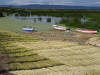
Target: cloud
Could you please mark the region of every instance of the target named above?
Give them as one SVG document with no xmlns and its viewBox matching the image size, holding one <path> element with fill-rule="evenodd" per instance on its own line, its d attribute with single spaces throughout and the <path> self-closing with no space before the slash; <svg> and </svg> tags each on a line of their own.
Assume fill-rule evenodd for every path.
<svg viewBox="0 0 100 75">
<path fill-rule="evenodd" d="M 100 0 L 0 0 L 0 5 L 4 5 L 5 3 L 5 5 L 9 4 L 18 5 L 22 5 L 35 4 L 39 4 L 52 5 L 72 5 L 81 6 L 79 5 L 84 6 L 100 6 Z"/>
<path fill-rule="evenodd" d="M 12 1 L 10 0 L 0 0 L 0 5 L 8 4 L 8 3 Z"/>
<path fill-rule="evenodd" d="M 22 5 L 35 4 L 39 4 L 39 2 L 30 0 L 12 0 L 12 1 L 7 4 L 9 4 Z"/>
</svg>

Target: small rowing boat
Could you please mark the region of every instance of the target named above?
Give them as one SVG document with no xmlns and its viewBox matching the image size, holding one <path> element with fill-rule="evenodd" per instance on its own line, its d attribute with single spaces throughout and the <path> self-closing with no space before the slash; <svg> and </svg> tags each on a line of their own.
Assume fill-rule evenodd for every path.
<svg viewBox="0 0 100 75">
<path fill-rule="evenodd" d="M 54 29 L 66 31 L 68 29 L 70 28 L 68 28 L 63 26 L 53 25 L 52 26 Z"/>
<path fill-rule="evenodd" d="M 23 30 L 26 31 L 32 31 L 35 30 L 31 27 L 24 27 Z"/>
<path fill-rule="evenodd" d="M 78 28 L 77 30 L 76 28 L 76 31 L 85 33 L 96 34 L 97 32 L 97 30 L 93 30 L 85 29 Z"/>
</svg>

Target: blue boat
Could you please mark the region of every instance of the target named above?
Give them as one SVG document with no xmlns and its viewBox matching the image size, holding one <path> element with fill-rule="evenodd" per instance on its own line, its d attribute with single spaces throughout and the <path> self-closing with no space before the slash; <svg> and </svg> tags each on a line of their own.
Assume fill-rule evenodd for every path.
<svg viewBox="0 0 100 75">
<path fill-rule="evenodd" d="M 26 31 L 30 31 L 30 32 L 34 31 L 33 27 L 24 27 L 23 30 Z"/>
</svg>

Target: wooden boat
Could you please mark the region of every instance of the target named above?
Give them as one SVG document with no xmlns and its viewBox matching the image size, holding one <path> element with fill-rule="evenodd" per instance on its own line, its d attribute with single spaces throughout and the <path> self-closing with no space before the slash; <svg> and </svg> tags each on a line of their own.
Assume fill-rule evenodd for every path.
<svg viewBox="0 0 100 75">
<path fill-rule="evenodd" d="M 96 34 L 97 32 L 97 30 L 93 30 L 85 29 L 78 28 L 77 30 L 76 28 L 76 31 L 85 33 Z"/>
<path fill-rule="evenodd" d="M 23 30 L 26 31 L 32 31 L 35 30 L 31 27 L 24 27 Z"/>
<path fill-rule="evenodd" d="M 59 30 L 65 30 L 63 31 L 67 30 L 67 27 L 55 25 L 52 25 L 53 28 Z"/>
</svg>

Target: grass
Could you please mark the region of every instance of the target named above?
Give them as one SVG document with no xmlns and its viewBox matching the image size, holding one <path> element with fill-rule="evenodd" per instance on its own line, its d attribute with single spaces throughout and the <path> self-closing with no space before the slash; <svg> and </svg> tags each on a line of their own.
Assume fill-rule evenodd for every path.
<svg viewBox="0 0 100 75">
<path fill-rule="evenodd" d="M 16 47 L 18 45 L 10 44 L 6 44 L 2 47 Z"/>
<path fill-rule="evenodd" d="M 52 70 L 51 69 L 51 68 L 54 69 L 53 67 L 58 66 L 62 66 L 64 64 L 66 68 L 64 71 L 64 66 L 61 70 L 57 70 L 58 68 L 57 69 L 56 67 L 57 72 L 65 73 L 69 75 L 73 74 L 75 75 L 79 75 L 84 74 L 82 75 L 87 75 L 91 74 L 98 75 L 100 74 L 99 69 L 100 71 L 100 59 L 99 61 L 100 55 L 100 50 L 99 48 L 88 45 L 79 45 L 79 44 L 75 42 L 59 41 L 47 41 L 39 40 L 39 39 L 26 36 L 20 36 L 20 34 L 12 33 L 5 31 L 0 31 L 0 51 L 8 57 L 9 57 L 9 61 L 6 63 L 9 64 L 9 70 L 15 71 L 18 70 L 33 70 L 34 73 L 34 69 L 41 69 L 41 71 L 44 67 L 45 69 L 50 68 L 51 73 L 52 71 L 52 73 L 56 70 Z M 37 70 L 38 73 L 40 73 L 39 75 L 43 74 L 41 73 Z M 29 42 L 23 42 L 24 40 Z M 34 41 L 32 42 L 30 42 L 30 40 Z M 25 74 L 24 71 L 23 74 Z M 95 71 L 94 69 L 95 67 Z"/>
<path fill-rule="evenodd" d="M 54 61 L 38 55 L 37 53 L 32 51 L 32 49 L 24 48 L 26 47 L 21 47 L 17 45 L 13 44 L 16 42 L 27 42 L 28 40 L 28 43 L 31 39 L 32 42 L 40 41 L 39 39 L 35 38 L 29 36 L 29 37 L 27 36 L 14 33 L 5 31 L 0 31 L 0 52 L 6 55 L 7 58 L 8 56 L 9 60 L 9 61 L 5 63 L 8 63 L 9 67 L 9 70 L 25 70 L 34 69 L 38 69 L 42 68 L 55 66 L 58 65 L 62 65 L 61 63 L 57 62 Z"/>
<path fill-rule="evenodd" d="M 18 49 L 16 50 L 21 49 L 26 49 L 22 47 L 14 46 L 16 47 L 5 47 L 5 50 L 15 50 Z"/>
<path fill-rule="evenodd" d="M 78 43 L 72 42 L 53 41 L 38 41 L 40 42 L 30 43 L 17 43 L 17 45 L 18 45 L 29 48 L 34 49 L 33 51 L 37 52 L 35 53 L 39 53 L 39 54 L 54 60 L 57 61 L 58 61 L 66 65 L 66 70 L 63 69 L 65 68 L 63 67 L 60 71 L 59 69 L 58 71 L 56 67 L 54 70 L 56 69 L 57 70 L 57 73 L 56 75 L 60 75 L 61 70 L 63 70 L 64 70 L 63 72 L 64 73 L 68 75 L 93 75 L 91 74 L 95 75 L 99 75 L 100 74 L 99 69 L 100 71 L 100 59 L 99 61 L 100 55 L 100 49 L 97 47 L 96 47 L 89 45 L 79 45 Z M 52 73 L 55 75 L 56 74 L 52 72 L 49 72 Z M 41 71 L 37 71 L 36 73 L 40 72 Z M 22 72 L 26 72 L 24 74 L 27 72 L 25 71 Z M 35 72 L 30 72 L 33 73 Z M 53 70 L 53 68 L 51 69 Z M 45 75 L 45 71 L 44 74 Z M 41 75 L 40 73 L 39 75 Z M 49 75 L 49 73 L 48 74 Z"/>
<path fill-rule="evenodd" d="M 34 23 L 31 21 L 23 20 L 25 21 L 20 21 L 13 19 L 9 17 L 2 17 L 4 18 L 0 18 L 0 29 L 2 30 L 6 30 L 18 32 L 25 32 L 21 29 L 26 26 L 31 26 L 35 28 L 36 30 L 40 32 L 41 30 L 41 32 L 48 31 L 51 29 L 52 29 L 51 26 L 53 24 L 46 23 L 48 24 Z"/>
<path fill-rule="evenodd" d="M 50 60 L 42 60 L 44 61 L 33 62 L 19 63 L 13 63 L 10 65 L 10 69 L 13 70 L 22 70 L 33 69 L 37 69 L 49 67 L 60 65 L 62 65 L 58 63 Z"/>
<path fill-rule="evenodd" d="M 69 42 L 67 43 L 63 41 L 50 41 L 52 42 L 48 41 L 40 41 L 32 43 L 28 44 L 30 43 L 25 43 L 25 46 L 26 44 L 28 48 L 32 48 L 34 50 L 40 50 L 44 49 L 42 50 L 46 49 L 50 49 L 57 48 L 58 49 L 66 47 L 71 47 L 79 45 L 77 44 L 79 43 Z M 24 43 L 15 43 L 18 45 L 24 46 L 25 48 Z M 30 46 L 30 44 L 31 44 L 31 45 Z"/>
<path fill-rule="evenodd" d="M 20 53 L 32 51 L 33 50 L 29 49 L 23 48 L 24 49 L 20 49 L 10 50 L 4 50 L 7 52 L 3 52 L 7 54 L 16 53 Z"/>
<path fill-rule="evenodd" d="M 21 53 L 14 53 L 8 54 L 8 57 L 18 57 L 27 56 L 36 55 L 36 53 L 32 52 L 23 52 Z"/>
<path fill-rule="evenodd" d="M 30 62 L 34 62 L 44 60 L 48 60 L 48 59 L 38 55 L 31 55 L 33 56 L 29 56 L 19 57 L 21 58 L 17 57 L 12 57 L 14 58 L 10 59 L 9 63 L 19 63 Z"/>
</svg>

